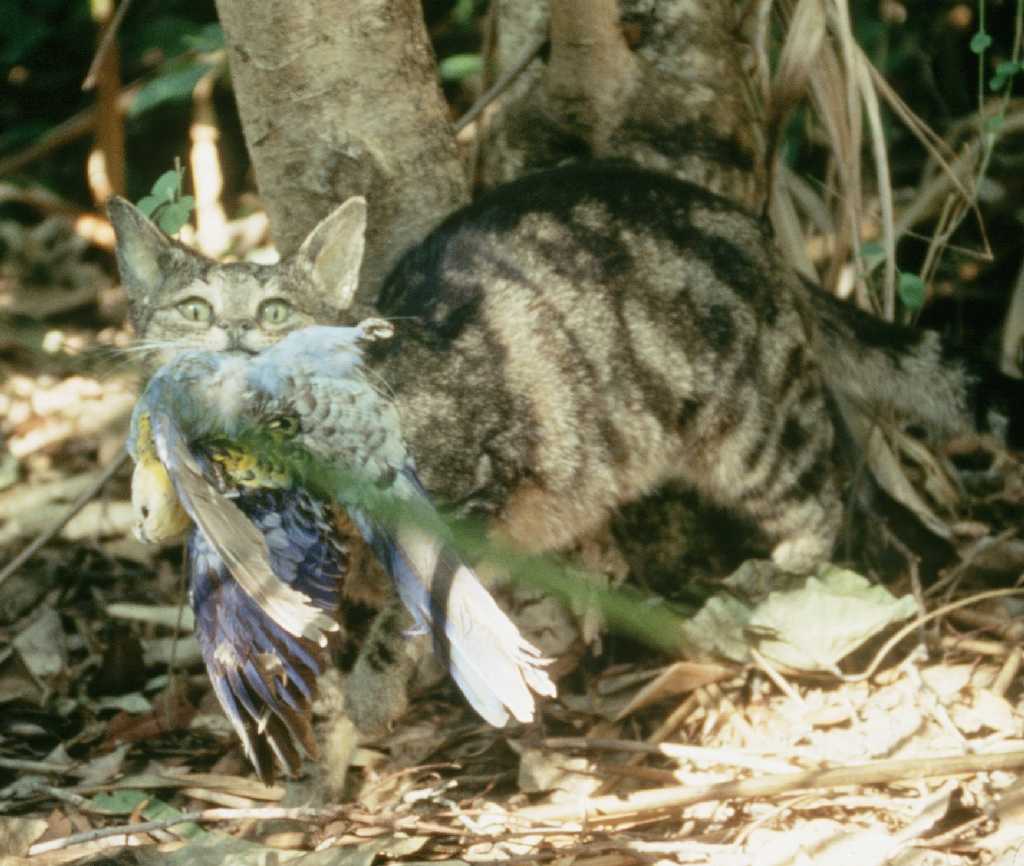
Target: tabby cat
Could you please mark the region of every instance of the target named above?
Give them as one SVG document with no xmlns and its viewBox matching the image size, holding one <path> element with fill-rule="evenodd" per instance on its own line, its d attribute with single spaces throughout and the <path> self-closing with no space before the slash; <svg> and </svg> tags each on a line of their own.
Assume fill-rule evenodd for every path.
<svg viewBox="0 0 1024 866">
<path fill-rule="evenodd" d="M 783 262 L 763 224 L 724 199 L 686 182 L 623 164 L 591 163 L 532 175 L 495 190 L 451 216 L 402 258 L 383 286 L 373 314 L 394 319 L 397 335 L 372 347 L 372 369 L 395 394 L 405 435 L 428 491 L 461 513 L 483 515 L 502 536 L 531 551 L 561 549 L 601 527 L 617 509 L 669 481 L 683 481 L 753 520 L 772 544 L 771 557 L 783 569 L 805 572 L 830 555 L 842 517 L 839 447 L 842 411 L 902 417 L 942 436 L 973 428 L 997 410 L 1010 411 L 1009 434 L 1021 438 L 1021 383 L 1002 380 L 997 390 L 972 361 L 955 353 L 938 334 L 889 325 L 836 300 L 802 278 Z M 349 309 L 362 257 L 363 209 L 341 208 L 315 228 L 295 257 L 276 265 L 217 264 L 168 239 L 128 203 L 115 199 L 109 210 L 118 235 L 118 259 L 136 333 L 163 358 L 182 347 L 256 353 L 295 329 L 314 323 L 354 322 L 370 311 Z"/>
</svg>

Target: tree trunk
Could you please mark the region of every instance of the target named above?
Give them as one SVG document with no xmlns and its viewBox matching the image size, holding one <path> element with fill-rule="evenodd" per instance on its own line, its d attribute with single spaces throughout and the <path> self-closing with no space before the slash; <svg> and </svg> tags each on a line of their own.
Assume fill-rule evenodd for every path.
<svg viewBox="0 0 1024 866">
<path fill-rule="evenodd" d="M 287 4 L 216 0 L 229 43 L 237 97 L 256 172 L 281 251 L 287 254 L 319 218 L 349 195 L 365 194 L 370 208 L 370 231 L 361 283 L 363 302 L 402 250 L 422 238 L 434 223 L 468 198 L 416 0 L 296 0 Z M 482 135 L 481 179 L 488 187 L 573 158 L 620 157 L 694 181 L 756 211 L 766 199 L 762 123 L 750 86 L 748 53 L 740 37 L 735 0 L 549 0 L 493 0 L 497 16 L 496 72 L 513 67 L 543 36 L 550 35 L 550 52 L 530 66 L 503 97 Z M 612 531 L 635 542 L 635 525 L 648 526 L 640 552 L 625 548 L 634 572 L 649 572 L 646 549 L 660 541 L 664 570 L 675 574 L 692 527 L 689 501 L 670 493 L 665 500 L 649 500 L 621 518 Z"/>
<path fill-rule="evenodd" d="M 751 61 L 741 39 L 735 0 L 560 0 L 550 0 L 551 45 L 548 63 L 537 60 L 495 118 L 489 131 L 483 171 L 484 183 L 492 185 L 570 158 L 624 157 L 698 183 L 756 211 L 762 208 L 766 195 L 761 120 L 749 86 Z M 548 25 L 549 0 L 498 0 L 498 48 L 496 55 L 499 70 L 509 67 Z"/>
<path fill-rule="evenodd" d="M 235 91 L 251 158 L 270 218 L 276 245 L 284 256 L 294 251 L 311 228 L 349 195 L 364 195 L 370 207 L 366 249 L 359 299 L 369 298 L 398 255 L 425 235 L 436 222 L 468 199 L 468 186 L 458 158 L 418 0 L 291 0 L 281 3 L 217 0 L 218 12 L 226 34 Z"/>
</svg>

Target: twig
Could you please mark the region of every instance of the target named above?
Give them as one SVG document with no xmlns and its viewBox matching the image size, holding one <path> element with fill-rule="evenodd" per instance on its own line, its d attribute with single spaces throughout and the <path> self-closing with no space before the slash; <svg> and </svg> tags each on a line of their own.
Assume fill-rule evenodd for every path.
<svg viewBox="0 0 1024 866">
<path fill-rule="evenodd" d="M 964 599 L 950 603 L 917 618 L 896 632 L 879 650 L 872 661 L 864 671 L 859 674 L 841 676 L 842 682 L 853 683 L 863 681 L 871 677 L 892 649 L 913 631 L 919 628 L 929 621 L 959 608 L 994 598 L 1012 597 L 1024 595 L 1024 589 L 999 589 L 979 593 Z"/>
<path fill-rule="evenodd" d="M 122 813 L 98 807 L 86 797 L 69 790 L 41 783 L 35 783 L 30 786 L 30 791 L 72 805 L 78 810 L 88 814 L 103 816 L 114 816 Z"/>
<path fill-rule="evenodd" d="M 1017 646 L 1012 649 L 1007 657 L 990 689 L 993 694 L 1003 697 L 1019 674 L 1024 658 L 1021 648 Z"/>
<path fill-rule="evenodd" d="M 548 42 L 548 36 L 544 35 L 531 44 L 515 64 L 506 71 L 491 87 L 486 90 L 454 124 L 453 130 L 456 134 L 460 132 L 477 118 L 487 106 L 500 96 L 525 70 Z"/>
<path fill-rule="evenodd" d="M 73 219 L 80 218 L 89 212 L 80 206 L 61 197 L 41 186 L 35 185 L 16 185 L 12 183 L 0 182 L 0 203 L 12 202 L 24 204 L 41 211 L 45 214 L 58 214 Z"/>
<path fill-rule="evenodd" d="M 802 698 L 794 687 L 790 685 L 781 672 L 756 647 L 750 646 L 751 657 L 756 666 L 764 673 L 779 690 L 783 694 L 799 708 L 805 708 L 805 704 Z"/>
<path fill-rule="evenodd" d="M 647 743 L 657 744 L 667 740 L 699 706 L 698 691 L 688 696 L 646 739 Z"/>
<path fill-rule="evenodd" d="M 960 561 L 929 588 L 926 594 L 930 596 L 934 596 L 956 583 L 965 572 L 973 565 L 977 558 L 989 548 L 1002 544 L 1016 536 L 1018 532 L 1017 527 L 1011 527 L 995 536 L 987 535 L 972 543 L 966 551 L 960 555 Z"/>
<path fill-rule="evenodd" d="M 792 771 L 792 764 L 780 759 L 727 748 L 712 748 L 674 743 L 654 743 L 630 740 L 578 737 L 550 737 L 543 740 L 544 747 L 559 749 L 563 748 L 572 749 L 611 751 L 669 756 L 678 762 L 690 762 L 700 765 L 727 765 L 777 773 Z"/>
<path fill-rule="evenodd" d="M 242 809 L 216 808 L 184 813 L 171 818 L 124 825 L 96 828 L 34 845 L 29 850 L 30 857 L 51 851 L 60 850 L 74 845 L 86 843 L 113 836 L 138 834 L 164 830 L 183 823 L 194 823 L 223 820 L 257 819 L 262 820 L 293 819 L 313 819 L 331 817 L 339 811 L 337 807 L 326 809 L 319 809 L 308 807 L 284 808 L 280 807 L 259 807 Z"/>
<path fill-rule="evenodd" d="M 18 770 L 33 773 L 65 775 L 71 772 L 75 765 L 68 763 L 60 763 L 8 758 L 0 758 L 0 768 L 5 769 Z"/>
<path fill-rule="evenodd" d="M 111 48 L 115 36 L 131 3 L 131 0 L 121 0 L 104 31 L 89 69 L 81 87 L 84 92 L 94 88 L 99 69 Z"/>
<path fill-rule="evenodd" d="M 574 822 L 593 824 L 608 819 L 674 810 L 703 802 L 768 796 L 796 791 L 858 785 L 877 784 L 931 777 L 1015 769 L 1024 766 L 1024 750 L 1002 753 L 874 762 L 866 764 L 768 776 L 760 778 L 702 786 L 684 785 L 638 791 L 625 795 L 612 795 L 525 808 L 509 814 L 511 818 L 537 823 Z"/>
<path fill-rule="evenodd" d="M 111 479 L 127 460 L 128 454 L 122 445 L 120 452 L 103 471 L 97 480 L 72 503 L 63 517 L 47 530 L 41 534 L 0 571 L 0 586 L 32 556 L 41 548 L 56 536 L 89 501 L 96 496 L 106 483 Z"/>
</svg>

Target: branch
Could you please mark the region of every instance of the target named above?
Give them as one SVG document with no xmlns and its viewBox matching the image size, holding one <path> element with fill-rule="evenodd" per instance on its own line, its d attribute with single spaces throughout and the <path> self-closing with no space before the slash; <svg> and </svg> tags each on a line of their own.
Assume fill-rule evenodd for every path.
<svg viewBox="0 0 1024 866">
<path fill-rule="evenodd" d="M 882 784 L 940 776 L 947 776 L 1018 769 L 1024 765 L 1024 751 L 871 762 L 864 764 L 803 771 L 703 786 L 685 785 L 637 791 L 627 794 L 575 799 L 566 802 L 527 807 L 511 814 L 517 819 L 540 823 L 580 822 L 593 826 L 626 816 L 650 815 L 703 802 L 763 797 L 800 791 L 857 785 Z"/>
<path fill-rule="evenodd" d="M 636 61 L 620 29 L 618 0 L 551 0 L 551 56 L 545 81 L 546 95 L 553 109 L 567 122 L 578 129 L 590 143 L 592 150 L 599 153 L 619 123 L 626 109 L 626 103 L 636 78 Z"/>
<path fill-rule="evenodd" d="M 0 585 L 15 572 L 33 555 L 60 532 L 70 521 L 103 487 L 107 483 L 126 461 L 128 456 L 124 447 L 105 469 L 98 479 L 69 506 L 67 513 L 49 529 L 40 535 L 0 571 Z"/>
</svg>

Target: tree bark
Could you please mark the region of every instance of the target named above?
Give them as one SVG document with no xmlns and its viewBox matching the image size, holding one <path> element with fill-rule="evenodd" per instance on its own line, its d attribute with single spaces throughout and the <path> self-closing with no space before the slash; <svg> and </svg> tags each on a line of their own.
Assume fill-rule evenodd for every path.
<svg viewBox="0 0 1024 866">
<path fill-rule="evenodd" d="M 418 0 L 293 0 L 283 3 L 217 0 L 218 12 L 226 34 L 235 91 L 251 158 L 270 218 L 276 245 L 284 256 L 294 251 L 311 228 L 349 195 L 364 195 L 369 204 L 369 223 L 359 299 L 365 303 L 400 253 L 425 235 L 436 222 L 468 199 L 468 186 L 457 154 Z"/>
<path fill-rule="evenodd" d="M 550 15 L 551 52 L 544 84 L 544 98 L 551 110 L 583 139 L 591 151 L 598 154 L 610 150 L 610 140 L 621 123 L 637 77 L 637 64 L 620 27 L 618 0 L 551 0 Z"/>
<path fill-rule="evenodd" d="M 618 21 L 611 0 L 499 0 L 497 64 L 507 68 L 551 20 L 549 61 L 538 60 L 498 113 L 488 133 L 483 172 L 484 182 L 490 186 L 570 158 L 623 157 L 698 183 L 756 211 L 762 209 L 766 196 L 761 117 L 749 83 L 751 62 L 740 35 L 735 0 L 620 0 Z M 574 89 L 592 97 L 586 111 L 579 110 L 585 99 L 564 97 Z M 596 62 L 599 57 L 611 58 L 603 68 Z M 577 59 L 587 53 L 589 39 L 590 62 Z"/>
</svg>

